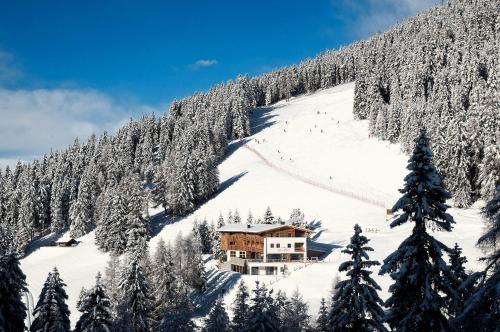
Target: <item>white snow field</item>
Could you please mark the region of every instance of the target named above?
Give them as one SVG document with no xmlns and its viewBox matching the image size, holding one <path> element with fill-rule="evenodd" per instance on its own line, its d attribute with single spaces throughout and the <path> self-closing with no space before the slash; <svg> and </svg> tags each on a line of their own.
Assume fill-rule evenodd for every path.
<svg viewBox="0 0 500 332">
<path fill-rule="evenodd" d="M 316 317 L 321 297 L 329 298 L 332 281 L 337 274 L 338 265 L 347 258 L 339 253 L 352 236 L 354 223 L 360 224 L 371 241 L 374 251 L 370 257 L 381 261 L 409 235 L 412 224 L 391 229 L 386 221 L 385 208 L 390 208 L 399 196 L 398 190 L 403 184 L 408 156 L 400 152 L 400 147 L 368 136 L 368 121 L 354 121 L 352 113 L 354 84 L 350 83 L 321 91 L 311 95 L 305 95 L 253 110 L 252 126 L 254 134 L 245 140 L 231 143 L 225 160 L 219 166 L 221 186 L 220 193 L 187 217 L 175 221 L 163 218 L 159 209 L 149 211 L 166 224 L 149 244 L 153 249 L 160 238 L 173 242 L 179 232 L 188 234 L 195 219 L 216 221 L 221 211 L 225 218 L 229 210 L 237 209 L 245 221 L 250 210 L 255 218 L 261 217 L 269 205 L 274 215 L 287 220 L 293 208 L 300 208 L 305 214 L 308 221 L 321 221 L 321 226 L 313 236 L 316 241 L 336 246 L 323 262 L 293 265 L 291 274 L 284 277 L 270 276 L 240 276 L 235 273 L 217 271 L 213 261 L 207 262 L 210 290 L 198 300 L 206 310 L 199 313 L 204 314 L 219 293 L 225 291 L 225 302 L 230 308 L 239 278 L 243 279 L 251 289 L 257 279 L 275 290 L 281 289 L 289 295 L 297 288 L 310 305 L 310 315 Z M 98 251 L 93 242 L 94 233 L 90 233 L 80 239 L 78 247 L 68 248 L 42 247 L 21 261 L 35 303 L 48 271 L 57 266 L 67 286 L 72 324 L 77 321 L 76 300 L 82 286 L 92 286 L 96 272 L 104 270 L 108 256 Z M 456 222 L 453 232 L 433 234 L 450 247 L 457 241 L 468 258 L 467 268 L 478 270 L 480 266 L 477 260 L 482 254 L 474 245 L 483 230 L 483 223 L 479 214 L 480 203 L 467 210 L 449 209 Z M 383 289 L 381 296 L 387 298 L 391 278 L 378 276 L 378 269 L 374 269 L 375 278 Z"/>
</svg>

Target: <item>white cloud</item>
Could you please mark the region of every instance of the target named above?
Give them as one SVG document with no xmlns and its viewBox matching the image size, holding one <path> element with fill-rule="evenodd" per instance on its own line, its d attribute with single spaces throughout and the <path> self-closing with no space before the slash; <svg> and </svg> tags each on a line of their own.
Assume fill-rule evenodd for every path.
<svg viewBox="0 0 500 332">
<path fill-rule="evenodd" d="M 378 32 L 382 32 L 399 22 L 408 17 L 415 15 L 432 6 L 441 3 L 441 0 L 367 0 L 362 2 L 349 0 L 332 0 L 332 5 L 335 13 L 338 13 L 337 18 L 343 20 L 347 26 L 351 28 L 351 32 L 357 37 L 366 37 Z"/>
<path fill-rule="evenodd" d="M 148 113 L 159 110 L 146 106 L 122 105 L 109 96 L 96 90 L 68 89 L 9 90 L 0 88 L 0 159 L 0 164 L 11 164 L 19 159 L 24 160 L 29 160 L 48 152 L 52 149 L 59 149 L 64 148 L 71 144 L 76 137 L 82 140 L 86 139 L 93 133 L 98 134 L 105 130 L 113 132 L 133 115 Z"/>
<path fill-rule="evenodd" d="M 210 67 L 215 65 L 218 64 L 218 61 L 213 59 L 201 59 L 199 60 L 198 60 L 194 63 L 189 65 L 189 68 L 192 70 L 198 70 L 198 69 Z"/>
</svg>

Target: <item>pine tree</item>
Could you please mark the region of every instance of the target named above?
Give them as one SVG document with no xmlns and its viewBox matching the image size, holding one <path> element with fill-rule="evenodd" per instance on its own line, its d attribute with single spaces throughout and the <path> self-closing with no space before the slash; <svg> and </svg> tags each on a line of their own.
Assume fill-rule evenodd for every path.
<svg viewBox="0 0 500 332">
<path fill-rule="evenodd" d="M 214 306 L 211 310 L 208 316 L 205 320 L 205 325 L 202 331 L 205 332 L 226 332 L 230 331 L 229 324 L 229 318 L 225 309 L 223 302 L 220 297 L 216 302 Z"/>
<path fill-rule="evenodd" d="M 82 314 L 76 324 L 74 332 L 107 332 L 112 330 L 111 303 L 101 280 L 101 276 L 99 272 L 96 277 L 96 282 L 94 287 L 84 292 L 83 297 L 79 300 L 78 309 Z"/>
<path fill-rule="evenodd" d="M 126 203 L 122 206 L 126 208 L 122 211 L 125 215 L 126 229 L 126 235 L 127 241 L 126 246 L 126 250 L 129 254 L 133 254 L 141 257 L 145 254 L 149 237 L 148 221 L 143 216 L 145 204 L 145 198 L 143 188 L 139 176 L 136 174 L 131 174 L 122 180 L 121 190 L 122 198 Z"/>
<path fill-rule="evenodd" d="M 120 273 L 121 269 L 119 256 L 112 254 L 105 269 L 105 273 L 104 284 L 111 304 L 112 316 L 116 316 L 117 310 L 117 304 L 119 300 L 119 288 L 118 290 L 120 279 Z"/>
<path fill-rule="evenodd" d="M 120 296 L 118 315 L 119 318 L 118 327 L 126 331 L 143 332 L 149 332 L 152 328 L 154 324 L 153 313 L 153 305 L 149 286 L 145 277 L 142 266 L 138 262 L 137 257 L 130 257 L 121 274 L 119 286 Z"/>
<path fill-rule="evenodd" d="M 265 286 L 260 286 L 258 281 L 256 281 L 256 286 L 253 292 L 254 294 L 252 299 L 252 303 L 249 308 L 248 325 L 241 331 L 252 332 L 262 332 L 279 331 L 279 323 L 277 313 L 277 309 L 275 306 L 274 301 L 271 295 L 272 291 L 268 292 Z"/>
<path fill-rule="evenodd" d="M 70 312 L 66 303 L 68 297 L 64 289 L 65 285 L 60 277 L 58 270 L 55 267 L 52 272 L 49 273 L 43 287 L 34 311 L 34 319 L 30 328 L 30 332 L 43 332 L 47 331 L 62 332 L 70 332 L 70 322 L 69 318 Z"/>
<path fill-rule="evenodd" d="M 296 209 L 293 209 L 289 220 L 289 224 L 298 227 L 305 227 L 305 218 L 304 213 L 298 208 L 294 208 Z"/>
<path fill-rule="evenodd" d="M 217 229 L 218 229 L 224 226 L 225 224 L 224 219 L 222 215 L 222 214 L 221 212 L 217 221 Z"/>
<path fill-rule="evenodd" d="M 281 331 L 286 330 L 287 309 L 288 311 L 289 309 L 289 304 L 290 304 L 285 292 L 281 290 L 278 290 L 274 298 L 274 306 L 276 309 L 278 328 Z"/>
<path fill-rule="evenodd" d="M 234 223 L 234 219 L 233 214 L 231 210 L 229 210 L 228 213 L 227 219 L 227 223 L 230 224 Z"/>
<path fill-rule="evenodd" d="M 212 223 L 211 228 L 211 233 L 210 231 L 211 237 L 211 246 L 213 258 L 219 260 L 223 258 L 224 254 L 224 252 L 221 247 L 221 237 L 219 232 Z"/>
<path fill-rule="evenodd" d="M 16 254 L 15 254 L 10 250 L 7 252 L 0 251 L 0 331 L 12 332 L 19 331 L 24 331 L 24 321 L 26 317 L 26 312 L 27 308 L 22 300 L 24 293 L 28 291 L 26 285 L 26 278 L 20 268 L 19 260 Z"/>
<path fill-rule="evenodd" d="M 316 321 L 316 331 L 321 332 L 327 332 L 329 331 L 328 322 L 328 311 L 329 311 L 324 298 L 322 298 L 320 304 L 320 308 L 318 313 L 318 317 Z"/>
<path fill-rule="evenodd" d="M 236 208 L 234 216 L 233 223 L 240 224 L 241 222 L 241 218 L 237 209 Z"/>
<path fill-rule="evenodd" d="M 456 242 L 455 245 L 451 250 L 449 254 L 449 263 L 451 275 L 452 289 L 456 290 L 452 296 L 448 298 L 448 316 L 452 319 L 456 318 L 463 310 L 465 303 L 470 296 L 473 290 L 473 284 L 467 283 L 469 275 L 465 270 L 464 264 L 467 262 L 467 258 L 461 255 L 462 250 Z M 455 326 L 454 329 L 460 329 L 459 326 Z"/>
<path fill-rule="evenodd" d="M 489 200 L 494 197 L 495 192 L 495 188 L 500 181 L 500 147 L 497 145 L 492 145 L 486 147 L 484 151 L 484 157 L 482 162 L 479 166 L 479 172 L 478 181 L 480 185 L 481 189 L 481 196 L 485 199 Z"/>
<path fill-rule="evenodd" d="M 248 292 L 248 289 L 243 280 L 239 284 L 234 302 L 233 303 L 233 318 L 231 324 L 231 329 L 233 332 L 242 331 L 247 327 L 248 323 L 249 313 L 249 309 L 248 300 L 250 296 Z"/>
<path fill-rule="evenodd" d="M 181 269 L 182 278 L 185 284 L 189 286 L 189 287 L 198 291 L 204 291 L 206 286 L 205 266 L 204 263 L 203 258 L 200 252 L 200 245 L 189 235 L 184 241 L 182 248 L 182 258 L 184 263 Z"/>
<path fill-rule="evenodd" d="M 155 302 L 155 316 L 160 319 L 167 314 L 169 310 L 175 306 L 175 300 L 179 291 L 177 283 L 177 277 L 175 273 L 175 267 L 172 250 L 170 246 L 166 246 L 162 238 L 158 243 L 153 259 L 152 286 Z"/>
<path fill-rule="evenodd" d="M 166 332 L 172 331 L 187 332 L 191 332 L 196 328 L 192 320 L 193 310 L 193 306 L 188 293 L 186 289 L 181 289 L 178 293 L 175 299 L 175 303 L 173 307 L 168 311 L 160 321 L 157 328 L 157 331 Z"/>
<path fill-rule="evenodd" d="M 443 314 L 446 304 L 442 294 L 449 295 L 454 292 L 450 289 L 449 271 L 442 257 L 442 250 L 449 252 L 450 249 L 427 233 L 426 226 L 442 231 L 450 231 L 454 222 L 452 216 L 445 212 L 448 207 L 444 202 L 451 196 L 443 187 L 441 179 L 432 163 L 432 155 L 425 133 L 422 132 L 415 142 L 415 146 L 407 168 L 411 171 L 405 178 L 405 187 L 399 191 L 404 194 L 393 207 L 392 212 L 403 211 L 393 219 L 390 226 L 395 227 L 411 221 L 415 224 L 411 235 L 403 241 L 397 250 L 385 259 L 379 274 L 390 273 L 391 278 L 396 282 L 388 289 L 391 295 L 384 305 L 389 308 L 386 319 L 391 328 L 403 331 L 416 331 L 449 330 L 448 318 Z"/>
<path fill-rule="evenodd" d="M 351 256 L 351 260 L 342 263 L 339 267 L 339 271 L 346 272 L 349 279 L 341 281 L 336 285 L 337 292 L 332 300 L 332 306 L 329 314 L 328 321 L 329 329 L 337 331 L 387 331 L 383 324 L 384 316 L 384 312 L 382 308 L 383 302 L 376 292 L 382 288 L 374 281 L 370 275 L 372 272 L 366 269 L 376 265 L 381 265 L 378 261 L 369 260 L 368 251 L 374 251 L 371 247 L 365 245 L 370 241 L 365 236 L 361 235 L 362 231 L 357 223 L 354 227 L 355 234 L 351 237 L 350 244 L 342 252 Z"/>
<path fill-rule="evenodd" d="M 266 209 L 264 216 L 264 223 L 267 224 L 273 224 L 275 219 L 273 215 L 269 206 Z"/>
<path fill-rule="evenodd" d="M 302 297 L 296 289 L 287 303 L 285 307 L 284 313 L 282 321 L 284 331 L 296 332 L 309 331 L 309 321 L 310 317 L 308 314 L 308 308 L 307 303 L 304 302 Z"/>
<path fill-rule="evenodd" d="M 457 320 L 461 326 L 467 329 L 481 331 L 497 331 L 500 318 L 500 251 L 498 244 L 500 225 L 500 184 L 496 189 L 496 194 L 486 205 L 483 210 L 484 215 L 488 225 L 487 231 L 478 241 L 478 245 L 489 249 L 494 252 L 483 258 L 487 265 L 484 271 L 475 273 L 461 288 L 473 282 L 478 281 L 478 285 L 465 303 L 463 311 Z"/>
<path fill-rule="evenodd" d="M 78 196 L 75 202 L 71 205 L 69 213 L 70 225 L 70 233 L 72 237 L 77 238 L 86 234 L 92 230 L 95 226 L 94 214 L 96 199 L 96 190 L 95 175 L 96 171 L 94 162 L 86 168 L 86 169 L 80 181 L 78 192 Z"/>
<path fill-rule="evenodd" d="M 254 223 L 254 219 L 251 211 L 250 209 L 247 217 L 247 224 L 252 224 Z"/>
</svg>

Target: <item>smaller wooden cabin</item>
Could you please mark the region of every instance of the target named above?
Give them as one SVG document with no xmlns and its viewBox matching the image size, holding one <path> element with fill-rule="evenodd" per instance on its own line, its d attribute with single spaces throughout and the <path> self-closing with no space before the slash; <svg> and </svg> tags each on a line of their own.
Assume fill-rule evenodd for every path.
<svg viewBox="0 0 500 332">
<path fill-rule="evenodd" d="M 77 241 L 73 238 L 68 238 L 70 239 L 61 239 L 57 241 L 52 242 L 52 246 L 63 247 L 72 247 L 78 245 L 79 242 Z"/>
</svg>

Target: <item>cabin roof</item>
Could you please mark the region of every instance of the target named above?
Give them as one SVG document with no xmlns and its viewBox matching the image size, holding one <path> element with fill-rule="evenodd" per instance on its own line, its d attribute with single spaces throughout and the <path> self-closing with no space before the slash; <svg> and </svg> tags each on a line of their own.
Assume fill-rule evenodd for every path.
<svg viewBox="0 0 500 332">
<path fill-rule="evenodd" d="M 291 228 L 305 232 L 310 233 L 311 231 L 307 229 L 298 227 L 292 225 L 274 224 L 256 224 L 236 223 L 228 224 L 218 229 L 219 232 L 224 232 L 239 233 L 237 232 L 246 233 L 250 233 L 257 234 L 267 232 L 284 228 Z"/>
<path fill-rule="evenodd" d="M 75 240 L 72 236 L 71 238 L 70 232 L 66 232 L 59 238 L 55 241 L 53 242 L 60 243 L 67 243 L 71 241 L 75 241 Z"/>
</svg>

